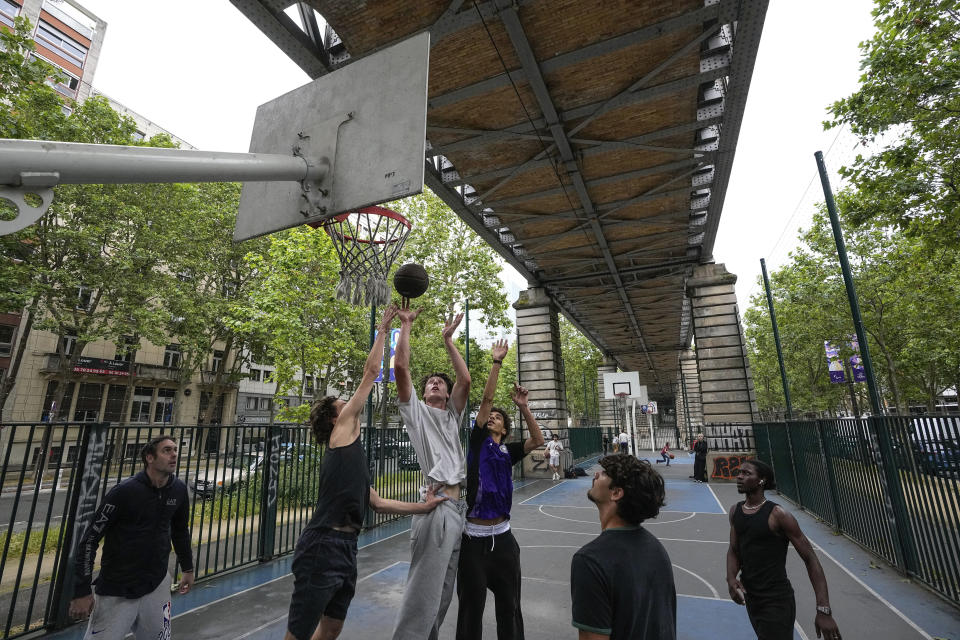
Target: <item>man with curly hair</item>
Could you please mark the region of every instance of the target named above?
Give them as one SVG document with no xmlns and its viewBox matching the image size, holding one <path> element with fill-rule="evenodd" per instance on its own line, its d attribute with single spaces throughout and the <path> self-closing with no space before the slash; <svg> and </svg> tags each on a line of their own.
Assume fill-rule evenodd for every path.
<svg viewBox="0 0 960 640">
<path fill-rule="evenodd" d="M 413 503 L 381 498 L 371 485 L 366 455 L 361 445 L 359 416 L 381 368 L 385 337 L 389 333 L 390 321 L 398 314 L 395 305 L 385 310 L 378 332 L 365 364 L 361 380 L 352 398 L 346 402 L 331 395 L 316 402 L 311 411 L 310 424 L 317 443 L 327 445 L 320 471 L 318 499 L 315 513 L 298 540 L 292 565 L 294 585 L 285 640 L 333 640 L 340 634 L 357 582 L 357 540 L 368 505 L 379 513 L 416 514 L 428 513 L 445 499 L 428 492 L 424 501 Z"/>
<path fill-rule="evenodd" d="M 600 459 L 601 470 L 596 473 L 587 496 L 598 508 L 602 534 L 575 553 L 571 566 L 572 619 L 581 640 L 676 640 L 676 594 L 670 558 L 660 541 L 640 525 L 645 520 L 656 517 L 664 504 L 665 492 L 664 481 L 648 462 L 627 454 L 616 454 Z"/>
</svg>

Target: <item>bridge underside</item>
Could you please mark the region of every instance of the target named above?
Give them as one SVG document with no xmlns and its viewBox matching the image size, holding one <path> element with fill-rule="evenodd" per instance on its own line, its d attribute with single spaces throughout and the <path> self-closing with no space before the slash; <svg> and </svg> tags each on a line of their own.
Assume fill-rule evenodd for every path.
<svg viewBox="0 0 960 640">
<path fill-rule="evenodd" d="M 300 23 L 283 11 L 292 3 L 281 0 L 230 0 L 312 77 L 318 77 L 415 33 L 429 29 L 432 37 L 427 123 L 427 184 L 534 286 L 545 288 L 567 317 L 623 369 L 640 371 L 641 382 L 667 393 L 678 378 L 678 355 L 692 340 L 691 312 L 685 284 L 695 265 L 710 261 L 766 8 L 767 0 L 634 0 L 628 3 L 605 0 L 369 0 L 313 0 L 299 4 Z M 326 34 L 320 34 L 312 8 L 328 22 Z"/>
</svg>

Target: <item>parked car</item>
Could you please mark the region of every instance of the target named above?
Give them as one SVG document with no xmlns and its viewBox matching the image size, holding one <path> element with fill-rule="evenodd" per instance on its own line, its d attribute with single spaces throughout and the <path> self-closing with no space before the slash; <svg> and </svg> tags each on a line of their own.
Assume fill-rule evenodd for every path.
<svg viewBox="0 0 960 640">
<path fill-rule="evenodd" d="M 415 451 L 409 441 L 400 443 L 398 458 L 398 467 L 402 470 L 420 470 L 420 466 Z"/>
<path fill-rule="evenodd" d="M 212 498 L 219 491 L 235 489 L 244 481 L 254 474 L 263 463 L 264 457 L 262 453 L 239 455 L 232 460 L 220 462 L 219 468 L 214 460 L 210 460 L 207 468 L 200 470 L 194 478 L 192 484 L 194 495 L 203 499 Z"/>
</svg>

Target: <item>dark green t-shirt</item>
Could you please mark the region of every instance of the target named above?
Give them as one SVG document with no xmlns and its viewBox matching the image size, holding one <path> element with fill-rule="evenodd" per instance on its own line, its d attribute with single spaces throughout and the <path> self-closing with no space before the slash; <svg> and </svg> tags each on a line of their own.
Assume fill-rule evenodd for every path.
<svg viewBox="0 0 960 640">
<path fill-rule="evenodd" d="M 572 625 L 579 629 L 610 636 L 611 640 L 676 640 L 676 594 L 670 558 L 660 541 L 642 527 L 607 529 L 575 554 L 571 563 Z"/>
</svg>

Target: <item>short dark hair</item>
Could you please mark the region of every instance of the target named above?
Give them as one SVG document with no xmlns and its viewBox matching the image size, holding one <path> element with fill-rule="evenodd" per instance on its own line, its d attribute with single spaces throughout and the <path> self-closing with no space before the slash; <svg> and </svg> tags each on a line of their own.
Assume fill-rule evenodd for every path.
<svg viewBox="0 0 960 640">
<path fill-rule="evenodd" d="M 665 505 L 665 489 L 664 480 L 647 460 L 639 460 L 630 454 L 613 454 L 600 459 L 600 464 L 611 481 L 610 487 L 623 489 L 623 496 L 617 503 L 617 513 L 620 518 L 631 524 L 639 524 L 647 519 L 656 517 L 661 507 Z"/>
<path fill-rule="evenodd" d="M 490 409 L 490 413 L 495 412 L 499 413 L 502 417 L 505 430 L 505 437 L 509 435 L 512 425 L 512 419 L 510 415 L 503 409 L 499 407 L 493 407 Z"/>
<path fill-rule="evenodd" d="M 156 457 L 157 453 L 157 445 L 165 441 L 169 440 L 175 443 L 178 441 L 171 435 L 162 434 L 157 436 L 149 441 L 141 450 L 141 458 L 145 465 L 147 462 L 147 457 L 148 455 Z"/>
<path fill-rule="evenodd" d="M 315 402 L 311 409 L 309 420 L 310 427 L 316 441 L 321 444 L 328 443 L 330 437 L 334 426 L 334 419 L 338 414 L 335 404 L 339 397 L 330 395 L 323 398 Z"/>
<path fill-rule="evenodd" d="M 747 464 L 752 465 L 756 470 L 758 478 L 764 481 L 763 489 L 768 490 L 776 489 L 776 485 L 774 472 L 771 466 L 764 462 L 755 458 L 751 458 L 740 462 L 741 466 Z"/>
<path fill-rule="evenodd" d="M 434 372 L 423 377 L 420 382 L 419 390 L 422 394 L 427 382 L 430 378 L 437 377 L 441 378 L 444 382 L 446 384 L 448 397 L 452 393 L 452 389 L 454 385 L 452 380 L 446 373 L 440 372 Z"/>
</svg>

